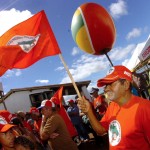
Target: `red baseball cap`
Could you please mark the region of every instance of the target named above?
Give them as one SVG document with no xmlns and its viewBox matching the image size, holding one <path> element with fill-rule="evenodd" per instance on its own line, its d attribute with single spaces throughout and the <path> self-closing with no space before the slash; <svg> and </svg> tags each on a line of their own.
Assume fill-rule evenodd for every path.
<svg viewBox="0 0 150 150">
<path fill-rule="evenodd" d="M 108 74 L 109 75 L 107 75 L 103 78 L 98 80 L 97 82 L 97 86 L 100 87 L 101 87 L 110 83 L 112 83 L 118 80 L 119 79 L 125 79 L 131 82 L 132 80 L 132 73 L 129 69 L 124 66 L 120 66 L 122 65 L 118 66 L 115 66 L 111 68 Z"/>
<path fill-rule="evenodd" d="M 71 103 L 74 103 L 74 100 L 71 99 L 67 102 Z"/>
<path fill-rule="evenodd" d="M 30 113 L 39 113 L 39 110 L 35 107 L 31 107 L 30 109 Z"/>
<path fill-rule="evenodd" d="M 40 107 L 37 108 L 40 109 L 46 106 L 54 108 L 55 106 L 55 105 L 52 101 L 48 100 L 43 100 Z"/>
<path fill-rule="evenodd" d="M 9 123 L 13 117 L 13 116 L 9 111 L 5 110 L 0 110 L 0 117 L 6 118 L 4 119 Z"/>
<path fill-rule="evenodd" d="M 58 98 L 56 97 L 51 97 L 50 102 L 51 100 L 54 104 L 59 105 L 60 105 L 60 102 Z"/>
<path fill-rule="evenodd" d="M 10 122 L 13 116 L 12 115 L 9 111 L 5 110 L 0 110 L 0 132 L 6 132 L 7 131 L 14 126 L 16 126 L 8 123 L 9 122 Z"/>
</svg>

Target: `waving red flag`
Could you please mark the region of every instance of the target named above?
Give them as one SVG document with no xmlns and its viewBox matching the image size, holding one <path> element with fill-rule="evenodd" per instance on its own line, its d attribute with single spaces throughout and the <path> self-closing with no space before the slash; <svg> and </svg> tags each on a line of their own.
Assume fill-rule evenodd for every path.
<svg viewBox="0 0 150 150">
<path fill-rule="evenodd" d="M 17 68 L 21 69 L 22 68 L 26 68 L 30 66 L 36 62 L 37 61 L 45 57 L 59 54 L 61 52 L 58 45 L 51 27 L 44 11 L 41 11 L 25 21 L 22 22 L 16 25 L 6 32 L 0 37 L 0 76 L 2 76 L 8 69 Z"/>
<path fill-rule="evenodd" d="M 55 93 L 51 99 L 50 100 L 56 104 L 60 106 L 59 112 L 57 112 L 61 115 L 65 122 L 68 130 L 70 134 L 71 137 L 74 137 L 78 135 L 76 130 L 71 121 L 70 118 L 67 113 L 65 109 L 62 104 L 62 98 L 63 86 L 61 86 Z"/>
</svg>

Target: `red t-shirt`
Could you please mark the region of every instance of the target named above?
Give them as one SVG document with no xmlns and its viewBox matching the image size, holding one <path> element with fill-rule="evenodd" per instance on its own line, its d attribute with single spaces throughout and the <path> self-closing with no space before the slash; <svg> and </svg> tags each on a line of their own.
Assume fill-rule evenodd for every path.
<svg viewBox="0 0 150 150">
<path fill-rule="evenodd" d="M 100 121 L 102 126 L 107 130 L 108 130 L 109 136 L 110 150 L 150 150 L 150 123 L 150 101 L 144 99 L 140 97 L 134 96 L 132 94 L 131 100 L 126 104 L 121 107 L 117 104 L 113 102 L 111 102 L 111 103 L 101 121 Z"/>
<path fill-rule="evenodd" d="M 30 131 L 32 131 L 32 129 L 30 125 L 28 124 L 30 123 L 26 123 L 28 122 L 24 120 L 23 122 L 23 126 L 29 130 Z"/>
</svg>

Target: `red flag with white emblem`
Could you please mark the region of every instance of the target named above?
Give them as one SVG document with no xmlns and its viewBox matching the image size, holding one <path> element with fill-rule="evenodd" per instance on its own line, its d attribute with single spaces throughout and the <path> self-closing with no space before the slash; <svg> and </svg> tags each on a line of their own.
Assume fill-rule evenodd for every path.
<svg viewBox="0 0 150 150">
<path fill-rule="evenodd" d="M 26 68 L 30 66 L 39 60 L 45 57 L 60 54 L 61 52 L 51 27 L 44 11 L 40 11 L 40 12 L 36 14 L 30 18 L 16 25 L 3 34 L 0 38 L 0 76 L 1 76 L 9 69 L 17 68 L 20 69 Z"/>
</svg>

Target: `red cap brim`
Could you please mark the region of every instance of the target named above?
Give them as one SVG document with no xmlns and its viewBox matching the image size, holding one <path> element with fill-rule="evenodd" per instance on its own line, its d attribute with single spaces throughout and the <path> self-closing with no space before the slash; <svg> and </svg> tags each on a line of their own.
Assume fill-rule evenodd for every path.
<svg viewBox="0 0 150 150">
<path fill-rule="evenodd" d="M 119 78 L 120 77 L 112 79 L 107 78 L 99 79 L 97 82 L 97 86 L 100 87 L 101 87 L 114 82 L 118 80 Z"/>
</svg>

